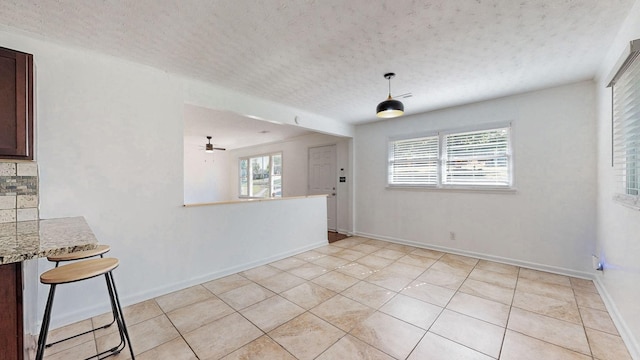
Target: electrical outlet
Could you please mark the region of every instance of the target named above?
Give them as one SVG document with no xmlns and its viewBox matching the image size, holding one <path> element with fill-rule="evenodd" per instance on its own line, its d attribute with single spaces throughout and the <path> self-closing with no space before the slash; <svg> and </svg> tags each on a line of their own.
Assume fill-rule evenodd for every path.
<svg viewBox="0 0 640 360">
<path fill-rule="evenodd" d="M 456 237 L 455 232 L 450 232 L 449 237 L 451 241 L 455 241 L 456 239 Z"/>
</svg>

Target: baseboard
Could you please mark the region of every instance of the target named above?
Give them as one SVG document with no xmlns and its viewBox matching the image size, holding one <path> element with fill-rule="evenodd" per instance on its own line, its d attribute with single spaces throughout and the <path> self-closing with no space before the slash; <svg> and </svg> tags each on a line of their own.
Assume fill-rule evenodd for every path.
<svg viewBox="0 0 640 360">
<path fill-rule="evenodd" d="M 537 270 L 563 275 L 586 279 L 593 279 L 593 274 L 588 272 L 581 271 L 560 267 L 537 263 L 516 259 L 502 257 L 478 252 L 463 250 L 436 245 L 427 244 L 419 242 L 404 239 L 361 232 L 356 232 L 355 235 L 380 240 L 406 245 L 445 252 L 460 255 L 478 258 L 527 268 Z"/>
<path fill-rule="evenodd" d="M 338 228 L 337 231 L 338 233 L 343 234 L 349 236 L 353 236 L 353 231 L 346 229 L 342 229 Z"/>
<path fill-rule="evenodd" d="M 327 240 L 321 241 L 289 251 L 284 252 L 259 260 L 245 263 L 216 271 L 182 281 L 176 282 L 141 292 L 119 297 L 123 307 L 144 301 L 176 291 L 200 284 L 259 266 L 263 265 L 308 251 L 328 244 Z M 84 307 L 72 312 L 57 314 L 52 318 L 50 328 L 51 330 L 105 313 L 111 311 L 107 300 L 103 304 Z M 41 325 L 41 319 L 36 327 L 39 329 Z M 117 283 L 117 274 L 115 278 Z"/>
<path fill-rule="evenodd" d="M 600 295 L 616 327 L 628 350 L 633 360 L 640 360 L 640 345 L 634 337 L 628 327 L 624 318 L 620 313 L 612 298 L 604 285 L 601 281 L 599 277 L 595 276 L 593 280 Z"/>
</svg>

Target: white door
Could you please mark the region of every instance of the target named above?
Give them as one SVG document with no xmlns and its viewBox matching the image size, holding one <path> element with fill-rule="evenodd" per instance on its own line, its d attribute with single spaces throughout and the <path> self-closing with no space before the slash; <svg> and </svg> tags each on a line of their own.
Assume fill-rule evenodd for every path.
<svg viewBox="0 0 640 360">
<path fill-rule="evenodd" d="M 336 164 L 337 160 L 336 153 L 336 145 L 309 148 L 309 160 L 308 195 L 314 195 L 327 194 L 327 216 L 328 230 L 337 231 L 337 195 L 336 188 L 337 184 L 336 173 Z"/>
</svg>

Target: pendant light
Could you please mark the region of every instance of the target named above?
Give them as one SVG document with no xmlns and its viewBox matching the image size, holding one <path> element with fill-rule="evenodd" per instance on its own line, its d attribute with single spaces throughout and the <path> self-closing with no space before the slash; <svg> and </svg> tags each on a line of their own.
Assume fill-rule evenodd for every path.
<svg viewBox="0 0 640 360">
<path fill-rule="evenodd" d="M 383 77 L 389 81 L 389 94 L 387 100 L 384 101 L 378 104 L 377 109 L 377 117 L 384 118 L 394 118 L 403 115 L 404 111 L 404 107 L 401 101 L 395 100 L 391 97 L 390 84 L 391 78 L 395 77 L 395 73 L 386 73 Z"/>
<path fill-rule="evenodd" d="M 211 141 L 212 137 L 210 136 L 206 136 L 208 140 L 208 144 L 207 142 L 205 149 L 205 152 L 209 153 L 213 153 L 214 152 L 213 145 L 210 141 Z"/>
</svg>

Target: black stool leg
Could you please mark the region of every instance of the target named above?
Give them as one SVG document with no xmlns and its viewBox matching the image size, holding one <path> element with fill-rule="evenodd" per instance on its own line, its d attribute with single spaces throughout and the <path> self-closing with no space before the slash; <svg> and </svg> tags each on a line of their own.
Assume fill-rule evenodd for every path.
<svg viewBox="0 0 640 360">
<path fill-rule="evenodd" d="M 50 324 L 51 312 L 55 291 L 56 285 L 52 283 L 49 293 L 42 323 L 38 341 L 38 345 L 37 349 L 36 360 L 42 360 L 44 356 L 44 352 L 45 348 L 46 340 L 48 333 L 48 329 Z"/>
<path fill-rule="evenodd" d="M 120 352 L 127 344 L 129 348 L 132 360 L 135 360 L 135 356 L 132 348 L 130 339 L 119 300 L 112 273 L 108 271 L 105 275 L 106 280 L 113 311 L 115 320 L 118 326 L 121 341 L 119 345 L 111 349 L 97 355 L 99 356 L 111 351 L 112 354 L 98 358 L 102 359 Z"/>
</svg>

